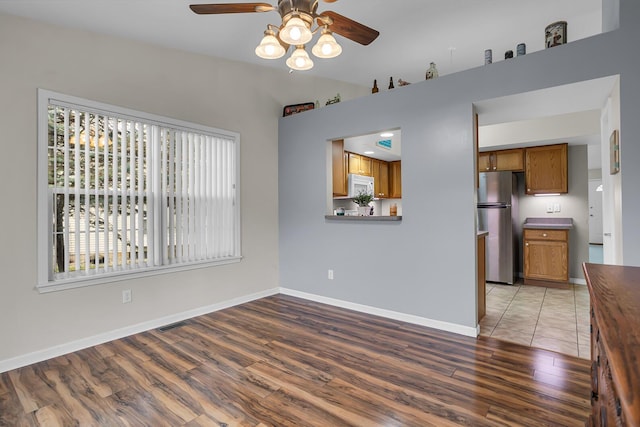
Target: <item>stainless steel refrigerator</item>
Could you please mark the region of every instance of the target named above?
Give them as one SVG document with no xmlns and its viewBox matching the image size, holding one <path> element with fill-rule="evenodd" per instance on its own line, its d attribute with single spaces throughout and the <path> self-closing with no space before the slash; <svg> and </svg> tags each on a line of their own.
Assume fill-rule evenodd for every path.
<svg viewBox="0 0 640 427">
<path fill-rule="evenodd" d="M 478 222 L 478 231 L 488 231 L 486 253 L 486 280 L 490 282 L 513 284 L 515 280 L 518 253 L 514 226 L 517 222 L 517 176 L 511 172 L 485 172 L 479 174 L 479 183 L 477 208 Z"/>
</svg>

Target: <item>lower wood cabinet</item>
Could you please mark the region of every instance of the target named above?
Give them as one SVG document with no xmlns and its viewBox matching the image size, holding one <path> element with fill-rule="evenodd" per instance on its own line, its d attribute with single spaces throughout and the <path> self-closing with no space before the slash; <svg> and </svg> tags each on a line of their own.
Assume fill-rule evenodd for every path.
<svg viewBox="0 0 640 427">
<path fill-rule="evenodd" d="M 477 237 L 477 271 L 478 275 L 477 280 L 478 283 L 477 288 L 477 321 L 479 322 L 486 314 L 486 241 L 485 234 Z"/>
<path fill-rule="evenodd" d="M 523 252 L 524 274 L 524 280 L 525 284 L 546 284 L 542 282 L 550 282 L 560 284 L 567 284 L 569 279 L 568 264 L 568 230 L 564 229 L 559 230 L 555 229 L 523 229 L 523 238 L 524 248 Z"/>
</svg>

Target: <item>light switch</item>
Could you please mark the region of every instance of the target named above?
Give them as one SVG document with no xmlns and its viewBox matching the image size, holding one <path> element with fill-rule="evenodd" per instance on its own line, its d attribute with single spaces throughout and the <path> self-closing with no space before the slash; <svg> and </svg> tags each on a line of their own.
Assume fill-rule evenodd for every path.
<svg viewBox="0 0 640 427">
<path fill-rule="evenodd" d="M 561 210 L 560 204 L 559 203 L 555 203 L 553 207 L 553 211 L 556 212 L 560 212 Z"/>
</svg>

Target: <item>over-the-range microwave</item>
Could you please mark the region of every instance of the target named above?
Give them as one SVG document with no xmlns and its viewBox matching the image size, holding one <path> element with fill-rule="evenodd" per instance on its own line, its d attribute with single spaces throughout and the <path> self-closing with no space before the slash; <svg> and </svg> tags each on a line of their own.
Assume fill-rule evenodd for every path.
<svg viewBox="0 0 640 427">
<path fill-rule="evenodd" d="M 370 194 L 374 194 L 374 178 L 372 177 L 354 174 L 348 174 L 348 197 L 355 197 L 361 192 L 369 193 Z"/>
</svg>

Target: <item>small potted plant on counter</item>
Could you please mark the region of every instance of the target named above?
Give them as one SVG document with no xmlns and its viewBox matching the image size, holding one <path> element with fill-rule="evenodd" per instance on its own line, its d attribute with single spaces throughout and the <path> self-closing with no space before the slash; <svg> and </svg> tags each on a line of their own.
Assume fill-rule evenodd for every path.
<svg viewBox="0 0 640 427">
<path fill-rule="evenodd" d="M 365 191 L 360 191 L 356 196 L 352 198 L 352 201 L 358 205 L 358 212 L 360 216 L 365 216 L 370 215 L 370 210 L 369 203 L 374 199 L 373 194 L 369 193 Z"/>
</svg>

